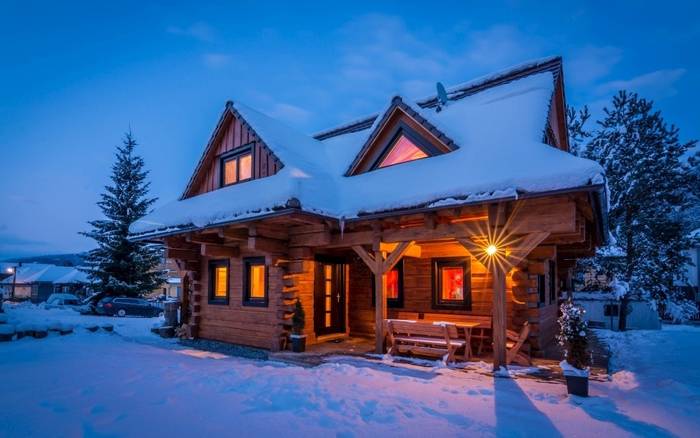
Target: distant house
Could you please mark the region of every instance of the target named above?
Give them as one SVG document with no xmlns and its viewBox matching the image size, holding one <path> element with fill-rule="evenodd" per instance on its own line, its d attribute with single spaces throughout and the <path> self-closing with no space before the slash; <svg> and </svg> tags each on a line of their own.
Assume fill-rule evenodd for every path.
<svg viewBox="0 0 700 438">
<path fill-rule="evenodd" d="M 493 335 L 494 367 L 505 363 L 506 329 L 529 330 L 528 342 L 537 353 L 554 339 L 560 287 L 568 282 L 575 259 L 590 256 L 607 238 L 605 175 L 598 163 L 569 154 L 563 72 L 559 56 L 528 63 L 449 88 L 438 87 L 438 94 L 416 102 L 397 96 L 387 99 L 385 108 L 377 114 L 310 136 L 240 103 L 228 102 L 180 200 L 167 204 L 131 225 L 132 239 L 163 242 L 183 273 L 182 316 L 192 336 L 279 350 L 290 336 L 294 304 L 298 298 L 305 310 L 308 345 L 351 336 L 372 337 L 377 352 L 384 351 L 387 319 L 461 322 L 465 326 L 476 323 Z"/>
<path fill-rule="evenodd" d="M 179 299 L 181 295 L 181 279 L 179 275 L 179 271 L 175 260 L 171 259 L 165 259 L 158 267 L 158 269 L 166 271 L 166 281 L 158 288 L 146 295 L 150 298 L 162 297 L 164 296 L 170 299 Z"/>
<path fill-rule="evenodd" d="M 5 299 L 30 300 L 35 303 L 43 302 L 53 293 L 66 293 L 81 294 L 89 282 L 86 274 L 77 268 L 36 263 L 30 263 L 17 266 L 17 277 L 10 276 L 0 281 L 0 291 Z"/>
<path fill-rule="evenodd" d="M 574 292 L 573 297 L 576 303 L 582 306 L 586 309 L 586 320 L 589 321 L 589 326 L 593 328 L 602 328 L 616 330 L 619 328 L 620 306 L 620 299 L 611 292 Z M 628 301 L 628 311 L 626 322 L 626 328 L 631 329 L 648 330 L 661 328 L 661 322 L 658 312 L 649 301 L 633 298 Z"/>
</svg>

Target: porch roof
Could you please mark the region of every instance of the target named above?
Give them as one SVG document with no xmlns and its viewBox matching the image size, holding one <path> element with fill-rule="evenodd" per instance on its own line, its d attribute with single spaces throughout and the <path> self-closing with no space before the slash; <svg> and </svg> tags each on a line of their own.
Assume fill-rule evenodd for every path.
<svg viewBox="0 0 700 438">
<path fill-rule="evenodd" d="M 450 153 L 380 169 L 349 177 L 345 173 L 372 131 L 373 126 L 317 140 L 238 102 L 232 108 L 239 113 L 285 165 L 276 175 L 224 188 L 167 204 L 133 224 L 130 230 L 135 237 L 142 238 L 250 219 L 275 213 L 290 207 L 340 220 L 389 211 L 437 207 L 495 200 L 604 184 L 604 172 L 597 163 L 580 158 L 543 143 L 543 137 L 555 84 L 553 71 L 541 71 L 452 100 L 438 112 L 436 108 L 412 106 L 415 111 L 455 142 L 458 148 Z"/>
</svg>

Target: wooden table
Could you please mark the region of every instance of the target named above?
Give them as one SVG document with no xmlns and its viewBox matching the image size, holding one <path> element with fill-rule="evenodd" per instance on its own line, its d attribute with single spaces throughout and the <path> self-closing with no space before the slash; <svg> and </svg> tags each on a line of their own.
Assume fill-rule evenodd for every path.
<svg viewBox="0 0 700 438">
<path fill-rule="evenodd" d="M 477 321 L 463 322 L 437 321 L 434 321 L 433 324 L 450 324 L 455 326 L 459 329 L 462 329 L 464 333 L 464 338 L 466 342 L 464 356 L 464 360 L 470 360 L 472 356 L 471 345 L 471 338 L 473 329 L 478 327 L 483 324 Z"/>
</svg>

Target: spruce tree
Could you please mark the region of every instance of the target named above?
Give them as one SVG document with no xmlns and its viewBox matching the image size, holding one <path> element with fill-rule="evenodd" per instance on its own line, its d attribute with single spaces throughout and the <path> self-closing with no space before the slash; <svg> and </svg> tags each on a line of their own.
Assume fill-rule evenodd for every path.
<svg viewBox="0 0 700 438">
<path fill-rule="evenodd" d="M 86 258 L 86 269 L 95 289 L 106 296 L 139 296 L 152 291 L 161 286 L 164 281 L 164 271 L 158 270 L 162 257 L 162 248 L 157 245 L 129 240 L 129 225 L 146 214 L 156 199 L 148 197 L 150 183 L 146 181 L 148 171 L 144 170 L 144 163 L 142 158 L 133 152 L 137 144 L 132 134 L 126 133 L 121 146 L 117 146 L 116 161 L 112 166 L 111 185 L 107 185 L 98 204 L 105 218 L 91 221 L 92 230 L 80 233 L 95 240 L 97 244 L 97 248 L 89 252 Z"/>
<path fill-rule="evenodd" d="M 590 113 L 587 106 L 578 111 L 573 107 L 569 106 L 567 109 L 567 119 L 569 138 L 570 151 L 573 155 L 580 156 L 585 149 L 588 139 L 593 135 L 585 127 L 586 122 L 590 119 Z"/>
<path fill-rule="evenodd" d="M 674 318 L 683 316 L 674 314 L 682 300 L 674 286 L 674 280 L 682 280 L 687 259 L 682 251 L 689 247 L 688 224 L 683 213 L 689 206 L 692 180 L 688 162 L 682 157 L 696 142 L 680 143 L 676 126 L 668 126 L 658 111 L 653 111 L 653 103 L 633 93 L 620 91 L 613 99 L 611 108 L 604 108 L 605 115 L 583 155 L 599 162 L 605 168 L 610 194 L 609 221 L 610 227 L 625 255 L 621 275 L 622 279 L 630 285 L 631 292 L 658 305 L 660 312 L 670 314 Z M 627 293 L 621 301 L 620 329 L 626 329 L 627 304 L 631 297 Z"/>
</svg>

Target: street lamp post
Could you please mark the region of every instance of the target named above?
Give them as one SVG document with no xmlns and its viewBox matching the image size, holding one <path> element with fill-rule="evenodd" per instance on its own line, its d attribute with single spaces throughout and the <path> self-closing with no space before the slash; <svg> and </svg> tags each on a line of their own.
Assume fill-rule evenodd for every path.
<svg viewBox="0 0 700 438">
<path fill-rule="evenodd" d="M 11 296 L 10 296 L 13 301 L 15 297 L 16 278 L 17 270 L 17 266 L 8 268 L 8 272 L 11 270 L 13 274 L 13 279 L 12 283 Z"/>
</svg>

